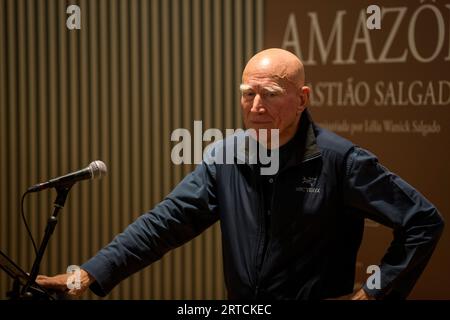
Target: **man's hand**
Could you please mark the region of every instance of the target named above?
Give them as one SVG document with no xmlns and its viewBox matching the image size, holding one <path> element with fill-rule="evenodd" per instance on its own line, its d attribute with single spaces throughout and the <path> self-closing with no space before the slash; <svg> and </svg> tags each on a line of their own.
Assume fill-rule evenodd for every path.
<svg viewBox="0 0 450 320">
<path fill-rule="evenodd" d="M 72 297 L 78 297 L 82 295 L 89 287 L 95 280 L 90 274 L 85 271 L 86 270 L 80 269 L 80 284 L 79 288 L 69 289 L 67 284 L 69 277 L 73 277 L 73 273 L 61 274 L 51 277 L 40 275 L 36 278 L 36 283 L 45 288 L 57 291 L 62 292 Z"/>
<path fill-rule="evenodd" d="M 362 288 L 356 293 L 355 294 L 351 299 L 352 300 L 375 300 L 375 298 L 371 296 L 369 296 Z"/>
</svg>

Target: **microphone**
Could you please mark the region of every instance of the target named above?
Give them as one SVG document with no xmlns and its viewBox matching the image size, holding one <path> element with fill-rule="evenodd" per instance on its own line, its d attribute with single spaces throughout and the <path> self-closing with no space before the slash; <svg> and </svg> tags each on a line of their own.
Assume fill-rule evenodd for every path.
<svg viewBox="0 0 450 320">
<path fill-rule="evenodd" d="M 90 163 L 88 167 L 50 180 L 46 182 L 37 184 L 32 186 L 28 188 L 27 192 L 37 192 L 46 189 L 54 187 L 59 187 L 70 186 L 76 182 L 83 180 L 88 179 L 100 178 L 107 173 L 107 168 L 104 162 L 97 160 Z"/>
</svg>

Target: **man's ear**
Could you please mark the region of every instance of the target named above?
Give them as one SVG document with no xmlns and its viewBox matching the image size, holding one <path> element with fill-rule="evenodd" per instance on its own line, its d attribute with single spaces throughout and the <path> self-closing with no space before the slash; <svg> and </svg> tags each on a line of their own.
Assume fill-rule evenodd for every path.
<svg viewBox="0 0 450 320">
<path fill-rule="evenodd" d="M 302 86 L 304 87 L 299 88 L 299 93 L 300 103 L 298 107 L 298 112 L 296 113 L 303 112 L 306 108 L 306 106 L 309 100 L 310 93 L 311 89 L 307 86 Z"/>
</svg>

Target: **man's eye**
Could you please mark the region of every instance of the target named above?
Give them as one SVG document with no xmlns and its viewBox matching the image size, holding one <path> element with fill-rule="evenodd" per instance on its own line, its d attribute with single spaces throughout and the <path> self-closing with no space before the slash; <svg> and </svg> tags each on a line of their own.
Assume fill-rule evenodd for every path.
<svg viewBox="0 0 450 320">
<path fill-rule="evenodd" d="M 244 91 L 243 96 L 247 98 L 251 98 L 255 96 L 255 93 L 251 92 L 245 92 Z"/>
<path fill-rule="evenodd" d="M 264 96 L 272 98 L 273 97 L 277 97 L 279 94 L 276 92 L 268 92 L 264 94 L 266 95 Z"/>
</svg>

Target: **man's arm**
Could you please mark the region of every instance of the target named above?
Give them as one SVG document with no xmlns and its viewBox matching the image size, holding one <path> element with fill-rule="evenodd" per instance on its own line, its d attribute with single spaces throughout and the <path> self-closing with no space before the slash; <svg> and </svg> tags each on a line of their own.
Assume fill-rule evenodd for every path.
<svg viewBox="0 0 450 320">
<path fill-rule="evenodd" d="M 367 151 L 357 147 L 348 155 L 346 173 L 344 181 L 344 197 L 345 205 L 354 208 L 359 212 L 363 213 L 365 217 L 394 229 L 394 238 L 380 264 L 381 276 L 381 289 L 369 289 L 366 284 L 363 288 L 368 295 L 378 299 L 387 298 L 406 298 L 424 269 L 432 254 L 444 227 L 444 222 L 437 210 L 428 200 L 410 185 L 378 163 L 377 158 Z"/>
<path fill-rule="evenodd" d="M 167 252 L 191 240 L 219 219 L 215 194 L 215 166 L 202 163 L 191 173 L 184 178 L 167 197 L 154 208 L 138 218 L 121 233 L 114 238 L 112 242 L 102 249 L 93 257 L 81 266 L 83 276 L 85 281 L 81 281 L 81 289 L 68 293 L 79 297 L 90 285 L 91 291 L 100 296 L 105 296 L 121 281 L 129 276 L 161 258 Z M 65 289 L 67 279 L 69 274 L 52 277 L 41 276 L 37 282 L 47 288 L 60 289 Z"/>
<path fill-rule="evenodd" d="M 202 163 L 191 173 L 183 179 L 175 189 L 161 202 L 154 208 L 141 216 L 114 239 L 111 243 L 101 250 L 91 259 L 80 267 L 85 270 L 97 280 L 90 287 L 97 295 L 104 296 L 116 285 L 124 279 L 159 259 L 170 250 L 182 245 L 195 237 L 218 220 L 217 205 L 215 195 L 215 168 Z"/>
</svg>

